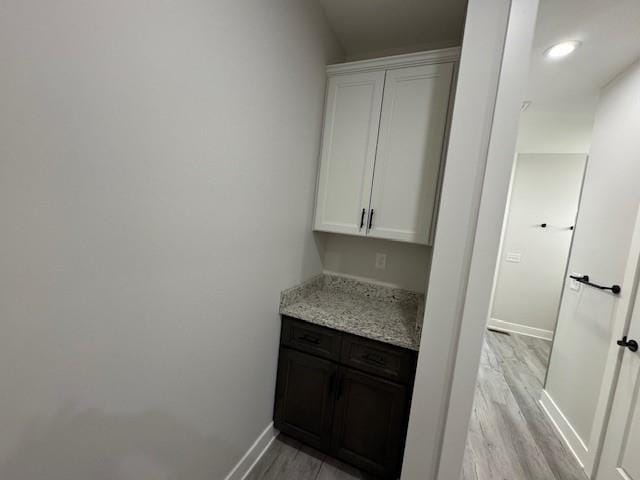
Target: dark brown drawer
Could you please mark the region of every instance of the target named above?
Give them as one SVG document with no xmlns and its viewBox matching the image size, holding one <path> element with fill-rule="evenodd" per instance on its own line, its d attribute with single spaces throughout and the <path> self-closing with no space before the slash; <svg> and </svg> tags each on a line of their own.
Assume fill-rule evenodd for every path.
<svg viewBox="0 0 640 480">
<path fill-rule="evenodd" d="M 341 362 L 352 367 L 401 383 L 409 383 L 413 375 L 416 353 L 409 350 L 351 335 L 344 335 L 342 343 Z"/>
<path fill-rule="evenodd" d="M 283 316 L 282 321 L 282 327 L 281 344 L 319 356 L 337 361 L 340 356 L 340 350 L 342 338 L 339 332 L 288 317 Z"/>
</svg>

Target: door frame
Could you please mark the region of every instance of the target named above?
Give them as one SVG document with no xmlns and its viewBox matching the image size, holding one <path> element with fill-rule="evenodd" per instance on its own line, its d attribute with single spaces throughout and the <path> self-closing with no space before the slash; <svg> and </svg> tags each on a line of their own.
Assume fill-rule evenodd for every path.
<svg viewBox="0 0 640 480">
<path fill-rule="evenodd" d="M 538 0 L 469 0 L 441 199 L 425 312 L 424 324 L 403 467 L 402 480 L 452 480 L 460 475 L 485 329 L 488 317 L 501 233 L 512 169 L 521 106 L 525 93 L 538 6 Z"/>
</svg>

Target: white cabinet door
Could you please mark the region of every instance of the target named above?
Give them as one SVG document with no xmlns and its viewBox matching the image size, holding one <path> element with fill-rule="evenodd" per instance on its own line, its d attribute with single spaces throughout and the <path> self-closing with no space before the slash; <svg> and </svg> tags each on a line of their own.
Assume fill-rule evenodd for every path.
<svg viewBox="0 0 640 480">
<path fill-rule="evenodd" d="M 372 72 L 332 76 L 329 80 L 327 98 L 325 109 L 325 118 L 315 217 L 315 230 L 352 234 L 364 234 L 367 228 L 361 228 L 361 219 L 365 218 L 369 205 L 384 81 L 385 71 Z"/>
<path fill-rule="evenodd" d="M 387 70 L 371 200 L 372 222 L 368 234 L 374 237 L 425 244 L 430 244 L 432 226 L 434 222 L 440 171 L 447 121 L 448 109 L 453 72 L 452 63 Z"/>
</svg>

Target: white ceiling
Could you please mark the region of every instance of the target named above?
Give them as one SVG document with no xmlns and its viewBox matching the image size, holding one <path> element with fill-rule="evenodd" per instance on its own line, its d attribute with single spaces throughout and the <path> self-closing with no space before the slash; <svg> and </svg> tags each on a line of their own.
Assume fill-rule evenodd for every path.
<svg viewBox="0 0 640 480">
<path fill-rule="evenodd" d="M 467 0 L 319 0 L 323 7 L 330 23 L 348 58 L 361 58 L 382 52 L 394 53 L 429 48 L 447 47 L 460 44 Z"/>
<path fill-rule="evenodd" d="M 527 97 L 534 102 L 528 111 L 540 110 L 587 115 L 593 115 L 600 89 L 632 63 L 640 57 L 640 0 L 541 0 L 532 57 L 530 78 Z M 460 43 L 467 0 L 319 0 L 325 11 L 329 22 L 342 46 L 348 59 L 353 59 L 456 45 Z M 583 44 L 574 54 L 562 60 L 553 62 L 544 57 L 544 51 L 552 45 L 565 40 L 579 40 Z"/>
<path fill-rule="evenodd" d="M 535 36 L 528 90 L 528 99 L 533 100 L 532 109 L 556 110 L 593 111 L 597 101 L 599 90 L 640 57 L 640 0 L 541 0 Z M 545 50 L 554 44 L 568 40 L 578 40 L 583 43 L 576 52 L 562 60 L 552 61 L 544 57 Z"/>
</svg>

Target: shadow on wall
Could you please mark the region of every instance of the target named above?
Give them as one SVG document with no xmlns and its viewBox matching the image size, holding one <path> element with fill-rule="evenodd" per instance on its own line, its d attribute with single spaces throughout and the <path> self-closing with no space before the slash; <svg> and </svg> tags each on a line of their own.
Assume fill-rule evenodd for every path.
<svg viewBox="0 0 640 480">
<path fill-rule="evenodd" d="M 203 480 L 222 479 L 228 473 L 229 465 L 215 465 L 215 458 L 227 458 L 230 465 L 234 463 L 230 449 L 219 439 L 207 438 L 175 418 L 159 412 L 149 412 L 137 415 L 109 415 L 94 409 L 78 413 L 71 408 L 64 408 L 45 426 L 36 419 L 15 452 L 0 468 L 0 479 L 5 480 Z M 228 454 L 212 456 L 212 452 L 224 452 L 225 447 Z"/>
</svg>

